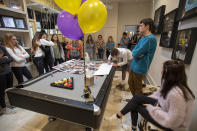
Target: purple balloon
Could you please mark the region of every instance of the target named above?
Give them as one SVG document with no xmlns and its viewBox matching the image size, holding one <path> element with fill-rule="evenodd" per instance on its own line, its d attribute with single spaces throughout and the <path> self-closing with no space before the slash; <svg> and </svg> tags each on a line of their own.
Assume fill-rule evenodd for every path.
<svg viewBox="0 0 197 131">
<path fill-rule="evenodd" d="M 81 5 L 86 1 L 87 0 L 82 0 Z"/>
<path fill-rule="evenodd" d="M 78 18 L 71 14 L 65 11 L 62 11 L 62 12 L 58 14 L 57 23 L 59 29 L 64 36 L 73 40 L 79 40 L 83 37 L 83 33 L 78 23 Z"/>
</svg>

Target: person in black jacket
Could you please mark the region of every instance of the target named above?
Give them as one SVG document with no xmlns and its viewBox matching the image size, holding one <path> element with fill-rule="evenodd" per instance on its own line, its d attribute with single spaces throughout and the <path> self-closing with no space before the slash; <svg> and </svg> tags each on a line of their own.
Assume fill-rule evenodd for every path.
<svg viewBox="0 0 197 131">
<path fill-rule="evenodd" d="M 15 111 L 11 109 L 6 107 L 5 98 L 5 91 L 8 87 L 9 88 L 13 86 L 13 75 L 10 67 L 9 64 L 10 63 L 13 61 L 12 57 L 11 57 L 3 46 L 0 46 L 0 106 L 2 109 L 2 111 L 4 114 L 15 113 Z"/>
<path fill-rule="evenodd" d="M 53 57 L 51 51 L 51 47 L 49 46 L 43 46 L 42 42 L 41 41 L 41 46 L 40 47 L 43 51 L 45 53 L 44 62 L 44 67 L 46 71 L 47 72 L 51 71 L 54 64 Z M 47 38 L 47 34 L 43 31 L 41 31 L 40 34 L 39 39 L 41 40 L 42 39 L 46 40 Z"/>
</svg>

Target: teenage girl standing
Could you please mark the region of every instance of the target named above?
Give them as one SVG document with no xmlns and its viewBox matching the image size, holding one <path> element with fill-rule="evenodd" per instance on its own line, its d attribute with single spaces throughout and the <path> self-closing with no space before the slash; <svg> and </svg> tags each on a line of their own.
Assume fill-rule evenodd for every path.
<svg viewBox="0 0 197 131">
<path fill-rule="evenodd" d="M 40 47 L 43 51 L 45 53 L 44 62 L 44 67 L 46 71 L 47 72 L 51 71 L 53 66 L 53 62 L 54 63 L 51 51 L 52 50 L 51 47 L 52 46 L 55 44 L 51 41 L 47 41 L 47 35 L 43 30 L 42 32 L 41 30 L 40 35 L 39 37 L 41 46 Z M 50 43 L 50 47 L 49 45 Z"/>
<path fill-rule="evenodd" d="M 59 39 L 57 35 L 55 34 L 53 34 L 51 38 L 51 40 L 54 44 L 53 49 L 52 47 L 53 51 L 52 49 L 52 54 L 54 61 L 54 65 L 57 66 L 55 65 L 60 64 L 65 60 L 65 56 L 62 45 L 61 44 L 59 41 Z"/>
<path fill-rule="evenodd" d="M 19 45 L 18 45 L 17 41 L 16 36 L 15 36 L 12 34 L 7 34 L 5 35 L 6 49 L 9 54 L 14 60 L 11 64 L 12 70 L 18 82 L 18 84 L 22 84 L 20 83 L 24 82 L 23 75 L 28 79 L 31 79 L 32 77 L 31 73 L 29 71 L 26 66 L 26 59 L 29 58 L 29 54 Z"/>
</svg>

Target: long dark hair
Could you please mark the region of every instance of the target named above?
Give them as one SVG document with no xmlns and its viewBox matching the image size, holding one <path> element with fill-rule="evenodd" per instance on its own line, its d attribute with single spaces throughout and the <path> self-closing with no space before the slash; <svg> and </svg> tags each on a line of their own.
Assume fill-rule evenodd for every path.
<svg viewBox="0 0 197 131">
<path fill-rule="evenodd" d="M 93 35 L 88 35 L 86 43 L 90 43 L 88 44 L 93 43 L 94 43 L 92 36 Z M 90 41 L 89 39 L 90 36 Z"/>
<path fill-rule="evenodd" d="M 169 60 L 165 62 L 164 61 L 163 68 L 162 78 L 163 84 L 162 83 L 163 87 L 161 90 L 161 97 L 162 95 L 165 99 L 170 90 L 175 86 L 176 86 L 181 89 L 182 93 L 183 91 L 184 98 L 187 102 L 190 99 L 188 95 L 188 91 L 192 96 L 194 99 L 195 97 L 193 93 L 189 88 L 188 84 L 187 83 L 187 77 L 185 71 L 185 66 L 183 62 L 179 60 Z"/>
<path fill-rule="evenodd" d="M 60 52 L 61 50 L 61 43 L 59 41 L 58 35 L 57 34 L 53 34 L 51 38 L 51 41 L 54 42 L 54 38 L 52 37 L 57 36 L 57 44 Z"/>
</svg>

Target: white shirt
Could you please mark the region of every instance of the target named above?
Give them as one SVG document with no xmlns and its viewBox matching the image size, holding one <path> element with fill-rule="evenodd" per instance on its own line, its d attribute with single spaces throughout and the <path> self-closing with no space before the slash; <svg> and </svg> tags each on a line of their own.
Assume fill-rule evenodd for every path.
<svg viewBox="0 0 197 131">
<path fill-rule="evenodd" d="M 119 52 L 118 58 L 124 59 L 123 60 L 123 61 L 119 63 L 118 62 L 118 66 L 122 66 L 127 64 L 129 62 L 127 61 L 133 59 L 132 53 L 129 49 L 123 48 L 116 48 L 118 49 L 120 53 Z M 110 53 L 110 57 L 109 55 L 108 60 L 111 60 L 112 57 Z"/>
<path fill-rule="evenodd" d="M 40 39 L 40 44 L 44 46 L 54 46 L 54 43 L 52 41 L 48 41 L 44 39 Z"/>
<path fill-rule="evenodd" d="M 35 53 L 34 57 L 40 57 L 44 56 L 44 53 L 40 48 L 39 46 L 37 50 Z"/>
<path fill-rule="evenodd" d="M 24 67 L 26 63 L 26 58 L 29 58 L 29 54 L 22 48 L 24 47 L 18 46 L 22 49 L 20 50 L 19 48 L 15 47 L 14 48 L 15 54 L 11 48 L 7 48 L 6 46 L 6 49 L 7 51 L 14 60 L 11 64 L 11 67 Z"/>
<path fill-rule="evenodd" d="M 40 45 L 47 46 L 54 46 L 54 43 L 52 41 L 48 41 L 44 39 L 40 39 Z M 35 56 L 33 57 L 40 57 L 45 55 L 43 51 L 38 47 L 38 49 L 35 53 Z"/>
</svg>

